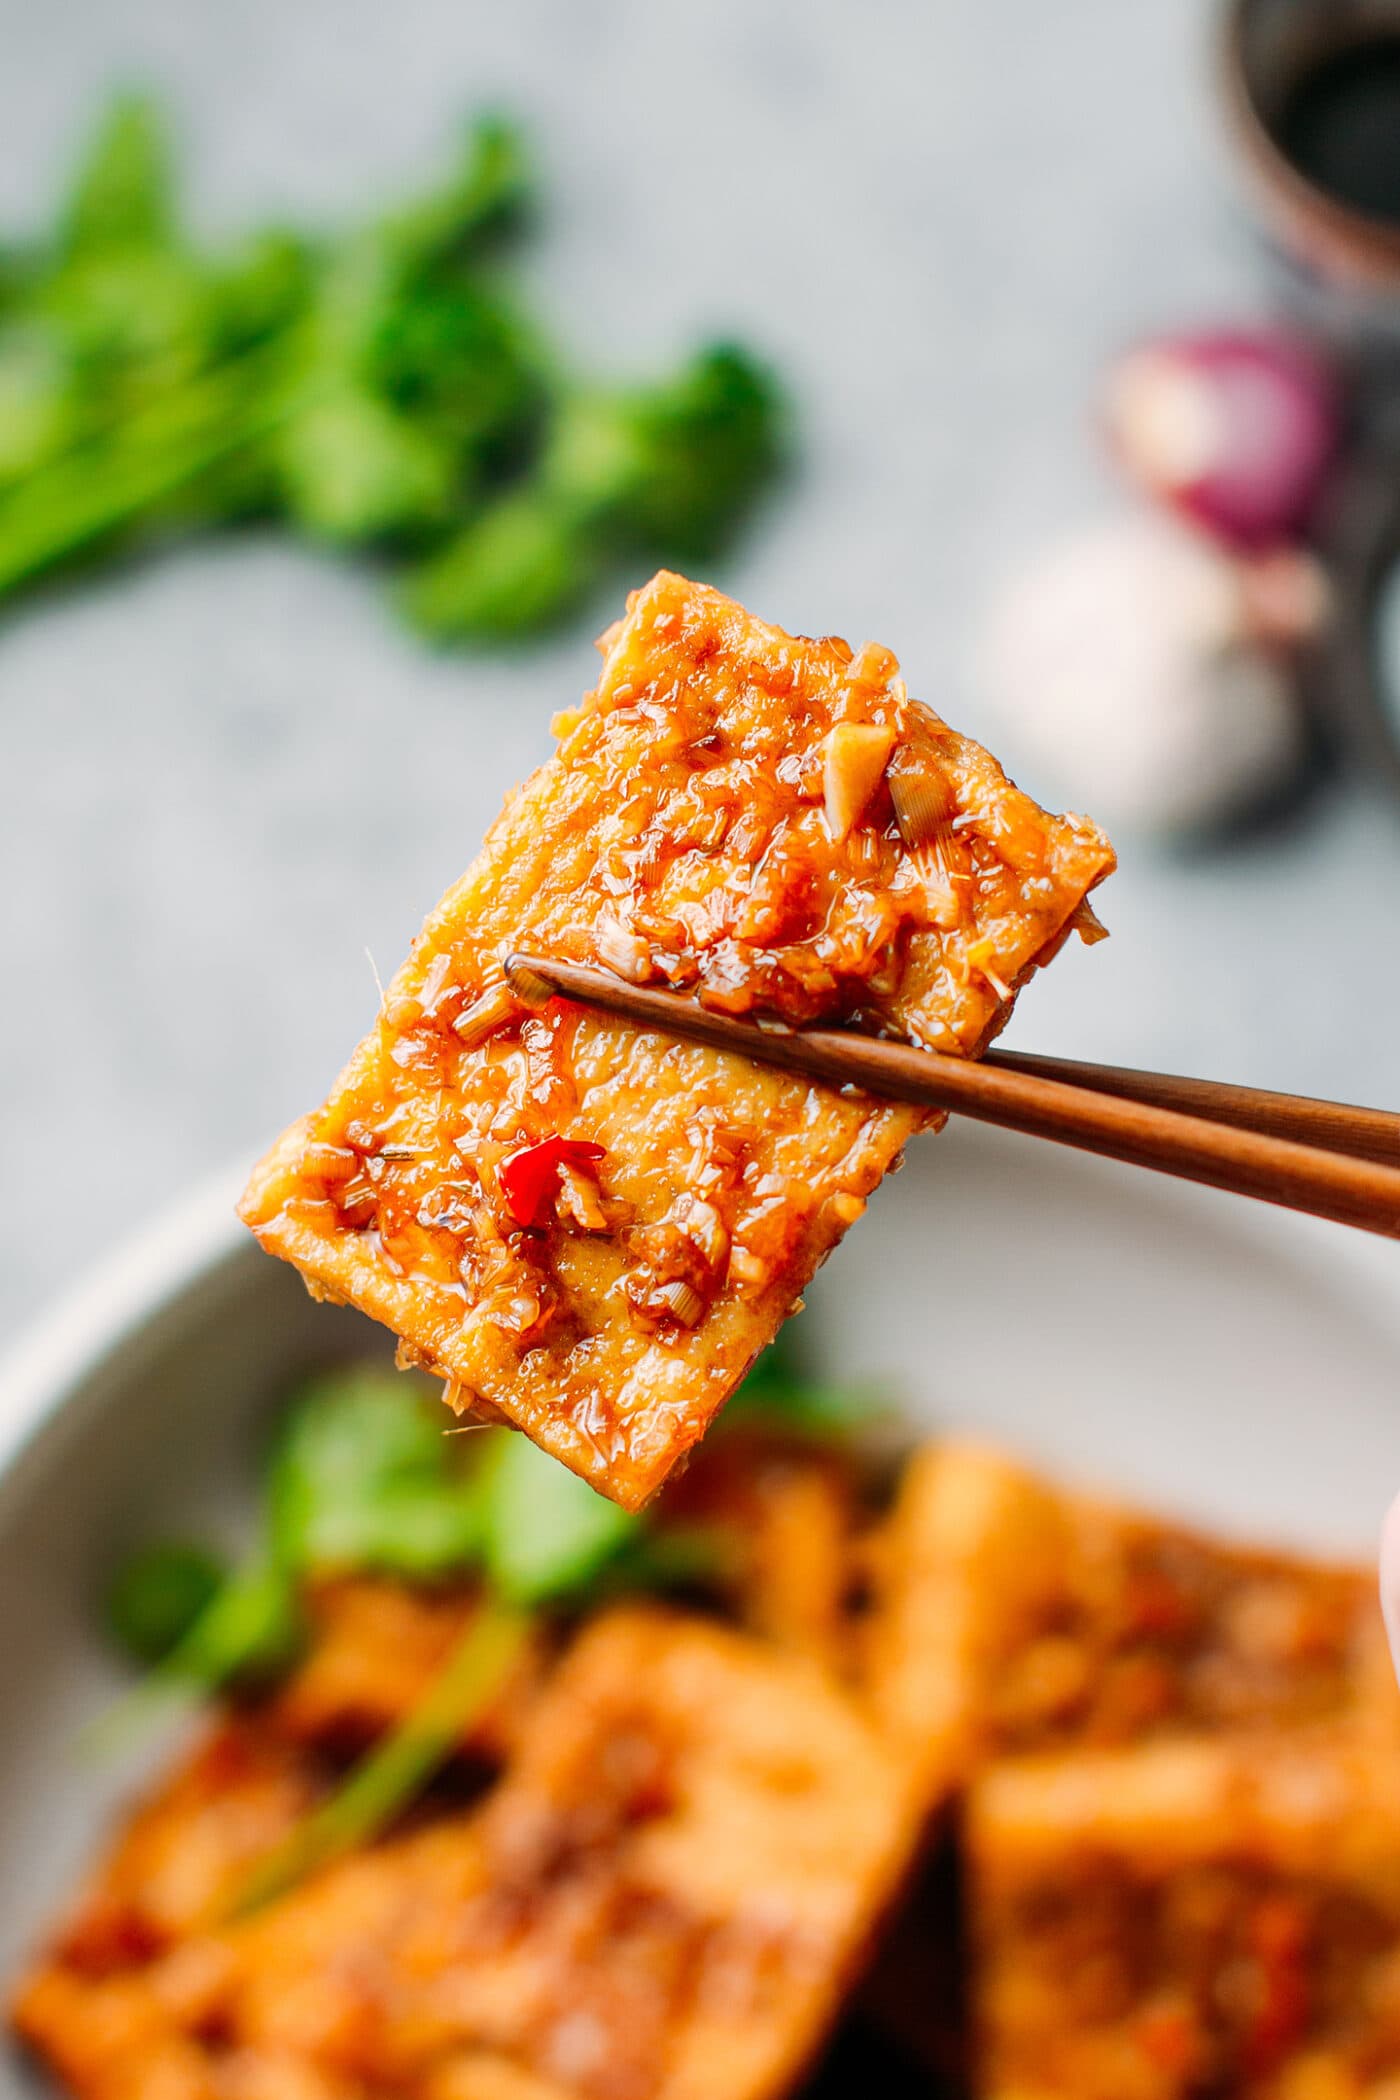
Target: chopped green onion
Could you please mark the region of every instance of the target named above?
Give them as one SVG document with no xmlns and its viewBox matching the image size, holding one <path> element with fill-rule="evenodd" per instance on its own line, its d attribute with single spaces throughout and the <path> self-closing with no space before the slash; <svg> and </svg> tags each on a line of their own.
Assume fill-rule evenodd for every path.
<svg viewBox="0 0 1400 2100">
<path fill-rule="evenodd" d="M 287 1667 L 301 1644 L 303 1625 L 297 1592 L 284 1570 L 259 1560 L 228 1578 L 160 1664 L 101 1716 L 79 1741 L 83 1754 L 107 1756 L 142 1730 L 194 1707 L 230 1682 L 267 1682 Z"/>
<path fill-rule="evenodd" d="M 494 1599 L 484 1603 L 427 1694 L 409 1716 L 360 1763 L 343 1786 L 310 1815 L 248 1876 L 231 1905 L 231 1915 L 243 1916 L 282 1895 L 306 1875 L 374 1839 L 422 1789 L 451 1754 L 467 1728 L 499 1692 L 524 1648 L 530 1625 L 529 1616 Z"/>
</svg>

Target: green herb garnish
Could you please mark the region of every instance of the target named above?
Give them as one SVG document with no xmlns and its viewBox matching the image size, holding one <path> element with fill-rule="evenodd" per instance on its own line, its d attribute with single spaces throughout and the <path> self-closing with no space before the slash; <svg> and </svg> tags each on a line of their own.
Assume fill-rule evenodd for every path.
<svg viewBox="0 0 1400 2100">
<path fill-rule="evenodd" d="M 138 1662 L 154 1666 L 167 1658 L 200 1618 L 225 1580 L 225 1569 L 217 1557 L 201 1546 L 174 1542 L 146 1547 L 131 1556 L 114 1578 L 107 1600 L 107 1626 L 118 1644 Z"/>
<path fill-rule="evenodd" d="M 792 1436 L 807 1436 L 817 1441 L 836 1442 L 866 1433 L 891 1417 L 890 1396 L 870 1386 L 832 1386 L 819 1381 L 805 1369 L 799 1340 L 791 1322 L 759 1357 L 722 1415 L 719 1430 L 766 1426 Z"/>
<path fill-rule="evenodd" d="M 740 349 L 724 345 L 702 353 L 679 379 L 657 388 L 566 393 L 555 403 L 534 472 L 483 509 L 478 517 L 409 576 L 402 599 L 414 624 L 443 639 L 463 635 L 517 636 L 574 608 L 618 557 L 659 548 L 676 560 L 711 556 L 777 463 L 778 443 L 772 383 Z"/>
<path fill-rule="evenodd" d="M 483 1465 L 485 1571 L 488 1582 L 501 1595 L 523 1606 L 560 1605 L 587 1592 L 597 1575 L 638 1538 L 646 1521 L 619 1508 L 517 1432 L 502 1432 Z"/>
<path fill-rule="evenodd" d="M 332 547 L 371 549 L 410 566 L 399 597 L 410 619 L 432 637 L 518 637 L 577 606 L 615 561 L 713 554 L 777 463 L 778 397 L 771 377 L 739 349 L 710 350 L 659 386 L 586 386 L 503 281 L 503 239 L 525 221 L 536 178 L 520 131 L 497 114 L 469 126 L 443 182 L 425 194 L 329 237 L 273 225 L 224 250 L 199 244 L 184 224 L 163 116 L 150 99 L 125 94 L 105 114 L 46 241 L 0 253 L 0 596 L 54 572 L 157 537 L 250 516 L 275 518 Z"/>
<path fill-rule="evenodd" d="M 254 1869 L 235 1896 L 230 1914 L 242 1916 L 281 1895 L 311 1871 L 373 1840 L 423 1788 L 453 1752 L 467 1726 L 494 1699 L 524 1647 L 531 1624 L 527 1615 L 499 1601 L 488 1601 L 481 1609 L 418 1707 L 359 1764 L 349 1778 Z"/>
<path fill-rule="evenodd" d="M 424 1581 L 471 1569 L 480 1562 L 483 1543 L 483 1495 L 479 1469 L 458 1463 L 459 1447 L 444 1435 L 441 1405 L 397 1374 L 366 1369 L 327 1374 L 310 1382 L 294 1399 L 273 1453 L 266 1484 L 267 1527 L 272 1557 L 296 1576 L 364 1570 Z"/>
<path fill-rule="evenodd" d="M 375 1838 L 431 1779 L 504 1685 L 537 1620 L 572 1614 L 603 1598 L 722 1580 L 728 1556 L 724 1536 L 700 1527 L 658 1526 L 649 1515 L 624 1512 L 515 1431 L 489 1430 L 461 1440 L 443 1433 L 438 1402 L 397 1374 L 357 1366 L 311 1379 L 296 1392 L 274 1443 L 265 1478 L 257 1546 L 246 1567 L 220 1579 L 217 1563 L 191 1546 L 146 1548 L 119 1573 L 109 1601 L 109 1619 L 128 1650 L 158 1666 L 121 1712 L 138 1716 L 170 1699 L 205 1695 L 226 1684 L 267 1682 L 294 1661 L 303 1636 L 301 1592 L 308 1579 L 366 1570 L 412 1582 L 471 1579 L 479 1585 L 482 1602 L 461 1642 L 420 1704 L 235 1892 L 230 1914 L 243 1914 L 283 1893 L 307 1872 Z M 808 1377 L 786 1337 L 759 1360 L 724 1419 L 822 1438 L 846 1436 L 872 1419 L 869 1397 L 823 1387 Z"/>
<path fill-rule="evenodd" d="M 192 1710 L 213 1693 L 229 1685 L 263 1686 L 291 1666 L 301 1649 L 304 1631 L 299 1594 L 287 1571 L 259 1558 L 222 1580 L 147 1676 L 85 1731 L 80 1744 L 85 1753 L 102 1756 L 157 1723 Z M 118 1572 L 109 1595 L 108 1620 L 128 1648 L 134 1621 L 119 1603 L 146 1582 L 157 1555 L 169 1550 L 155 1547 L 135 1556 Z"/>
</svg>

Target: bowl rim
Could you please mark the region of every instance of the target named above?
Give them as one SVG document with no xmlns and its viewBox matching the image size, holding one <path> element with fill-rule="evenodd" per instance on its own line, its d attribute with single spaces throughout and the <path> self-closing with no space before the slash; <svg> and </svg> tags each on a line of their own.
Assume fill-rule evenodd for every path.
<svg viewBox="0 0 1400 2100">
<path fill-rule="evenodd" d="M 48 1423 L 117 1348 L 204 1277 L 256 1247 L 235 1212 L 236 1200 L 247 1180 L 251 1161 L 243 1160 L 208 1175 L 99 1261 L 90 1273 L 57 1294 L 0 1357 L 0 1481 Z"/>
<path fill-rule="evenodd" d="M 1340 201 L 1299 169 L 1278 142 L 1259 108 L 1250 73 L 1247 49 L 1251 16 L 1259 0 L 1229 0 L 1217 33 L 1215 66 L 1228 134 L 1242 162 L 1255 197 L 1267 219 L 1286 241 L 1336 268 L 1344 279 L 1375 294 L 1393 291 L 1400 278 L 1400 229 Z"/>
</svg>

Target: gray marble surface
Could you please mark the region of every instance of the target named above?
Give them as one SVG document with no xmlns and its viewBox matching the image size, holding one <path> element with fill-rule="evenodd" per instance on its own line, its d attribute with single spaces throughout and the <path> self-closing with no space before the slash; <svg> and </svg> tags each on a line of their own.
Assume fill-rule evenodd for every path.
<svg viewBox="0 0 1400 2100">
<path fill-rule="evenodd" d="M 193 191 L 211 226 L 280 205 L 332 213 L 429 168 L 456 112 L 481 97 L 507 100 L 534 122 L 547 159 L 552 208 L 528 266 L 548 310 L 600 364 L 644 369 L 720 325 L 763 344 L 795 383 L 804 422 L 803 469 L 717 579 L 787 626 L 889 640 L 918 691 L 975 730 L 967 657 L 978 610 L 1021 550 L 1111 500 L 1087 427 L 1095 370 L 1121 338 L 1160 321 L 1250 311 L 1258 297 L 1249 245 L 1222 184 L 1207 86 L 1209 9 L 1202 0 L 1010 0 L 995 9 L 966 0 L 532 0 L 297 0 L 0 0 L 0 219 L 24 219 L 49 199 L 77 125 L 114 74 L 160 81 L 183 112 Z M 319 1095 L 374 1007 L 369 950 L 388 974 L 426 906 L 468 858 L 503 789 L 546 750 L 548 715 L 589 681 L 589 625 L 512 661 L 431 657 L 398 632 L 364 575 L 263 537 L 189 548 L 4 622 L 0 646 L 0 1317 L 12 1324 L 195 1177 L 256 1144 Z M 1332 789 L 1290 830 L 1204 856 L 1168 858 L 1130 842 L 1103 908 L 1115 940 L 1072 955 L 1024 1002 L 1015 1041 L 1397 1103 L 1399 812 L 1355 787 Z"/>
</svg>

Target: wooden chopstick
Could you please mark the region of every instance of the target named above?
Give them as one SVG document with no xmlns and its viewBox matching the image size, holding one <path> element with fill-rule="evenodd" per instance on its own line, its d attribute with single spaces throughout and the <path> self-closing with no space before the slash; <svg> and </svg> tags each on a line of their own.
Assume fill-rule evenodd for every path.
<svg viewBox="0 0 1400 2100">
<path fill-rule="evenodd" d="M 1152 1105 L 1382 1163 L 1400 1166 L 1400 1114 L 1325 1100 L 1182 1076 L 1022 1052 L 993 1050 L 982 1060 L 1006 1070 L 1020 1071 Z"/>
<path fill-rule="evenodd" d="M 603 970 L 516 954 L 504 965 L 514 988 L 529 1000 L 557 994 L 677 1035 L 823 1081 L 954 1113 L 1377 1233 L 1400 1239 L 1400 1167 L 1385 1159 L 1336 1148 L 1346 1117 L 1355 1114 L 1370 1145 L 1386 1142 L 1393 1119 L 1380 1112 L 1272 1095 L 1274 1128 L 1254 1129 L 1243 1124 L 1251 1089 L 1221 1088 L 1228 1117 L 1199 1112 L 1217 1097 L 1210 1083 L 1096 1067 L 1072 1067 L 1074 1082 L 1046 1069 L 1065 1062 L 1002 1053 L 980 1060 L 956 1058 L 850 1032 L 757 1024 L 710 1011 L 683 994 L 632 985 Z M 1279 1120 L 1304 1128 L 1311 1117 L 1313 1130 L 1333 1133 L 1331 1146 L 1278 1134 Z M 1161 1098 L 1158 1087 L 1195 1106 L 1191 1114 Z M 1121 1080 L 1137 1091 L 1112 1092 L 1110 1083 Z M 1299 1122 L 1279 1102 L 1307 1111 Z"/>
</svg>

